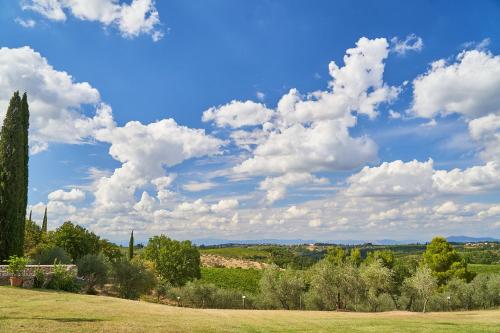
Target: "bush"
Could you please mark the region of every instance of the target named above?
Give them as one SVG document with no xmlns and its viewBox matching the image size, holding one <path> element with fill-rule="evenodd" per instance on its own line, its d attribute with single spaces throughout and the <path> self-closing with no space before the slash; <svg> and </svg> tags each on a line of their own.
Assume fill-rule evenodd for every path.
<svg viewBox="0 0 500 333">
<path fill-rule="evenodd" d="M 75 292 L 79 291 L 81 288 L 81 284 L 77 280 L 76 275 L 74 271 L 68 270 L 62 265 L 56 264 L 54 266 L 52 275 L 47 285 L 47 289 L 62 290 L 62 291 Z"/>
<path fill-rule="evenodd" d="M 154 287 L 156 282 L 154 275 L 147 267 L 145 263 L 138 259 L 135 258 L 130 261 L 123 259 L 113 263 L 113 278 L 120 297 L 130 299 L 137 299 L 142 294 L 150 292 Z"/>
<path fill-rule="evenodd" d="M 53 265 L 54 263 L 65 264 L 71 264 L 71 259 L 69 255 L 63 248 L 56 246 L 48 246 L 46 245 L 35 248 L 34 252 L 32 255 L 32 263 L 40 265 Z"/>
<path fill-rule="evenodd" d="M 264 305 L 272 308 L 291 309 L 299 309 L 301 301 L 301 298 L 305 290 L 305 284 L 304 279 L 300 271 L 288 270 L 283 271 L 276 267 L 265 269 L 260 282 L 260 293 L 259 298 Z"/>
<path fill-rule="evenodd" d="M 33 288 L 44 288 L 45 286 L 46 281 L 45 274 L 42 269 L 36 269 L 35 271 L 33 284 Z"/>
<path fill-rule="evenodd" d="M 8 273 L 9 273 L 15 276 L 20 277 L 22 276 L 27 265 L 29 260 L 27 258 L 15 256 L 10 256 L 9 260 L 7 260 L 8 264 L 8 268 L 7 269 Z"/>
<path fill-rule="evenodd" d="M 79 260 L 77 264 L 78 268 L 78 275 L 82 277 L 86 284 L 86 292 L 89 294 L 95 294 L 96 292 L 94 287 L 98 285 L 102 287 L 107 281 L 108 272 L 108 268 L 102 256 L 88 254 L 83 257 Z"/>
<path fill-rule="evenodd" d="M 173 240 L 164 235 L 152 237 L 144 250 L 144 257 L 154 263 L 156 270 L 162 279 L 175 286 L 182 286 L 187 282 L 201 277 L 200 266 L 200 254 L 197 248 L 192 245 L 190 241 L 180 241 Z"/>
</svg>

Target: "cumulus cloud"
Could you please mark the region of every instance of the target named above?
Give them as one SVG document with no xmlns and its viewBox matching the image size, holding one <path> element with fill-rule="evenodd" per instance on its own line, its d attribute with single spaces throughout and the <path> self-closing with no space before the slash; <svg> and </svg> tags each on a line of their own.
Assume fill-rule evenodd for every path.
<svg viewBox="0 0 500 333">
<path fill-rule="evenodd" d="M 216 213 L 229 211 L 233 210 L 237 208 L 239 204 L 238 200 L 234 199 L 223 199 L 218 202 L 218 203 L 211 206 L 211 210 Z"/>
<path fill-rule="evenodd" d="M 153 181 L 160 185 L 166 185 L 165 172 L 165 167 L 171 167 L 191 158 L 217 154 L 223 142 L 216 138 L 205 134 L 204 130 L 194 129 L 179 125 L 172 119 L 166 119 L 145 125 L 137 121 L 129 122 L 125 126 L 111 128 L 99 131 L 96 135 L 97 139 L 111 144 L 109 152 L 112 157 L 122 163 L 121 167 L 117 168 L 111 176 L 101 178 L 98 182 L 95 194 L 96 204 L 103 208 L 110 209 L 116 209 L 127 207 L 134 202 L 134 193 Z"/>
<path fill-rule="evenodd" d="M 29 47 L 11 48 L 2 47 L 0 51 L 0 96 L 0 121 L 4 116 L 12 93 L 17 90 L 28 92 L 30 107 L 30 146 L 33 153 L 45 150 L 51 142 L 70 143 L 83 143 L 92 140 L 97 130 L 114 126 L 111 107 L 101 102 L 99 92 L 87 82 L 75 82 L 72 76 L 65 72 L 55 70 L 46 59 Z M 89 117 L 84 114 L 84 107 L 95 108 L 94 115 Z"/>
<path fill-rule="evenodd" d="M 268 177 L 260 183 L 260 189 L 266 191 L 266 197 L 267 201 L 271 204 L 278 200 L 283 199 L 287 192 L 287 188 L 293 186 L 297 186 L 314 183 L 324 184 L 328 180 L 318 178 L 308 173 L 287 173 L 283 175 L 278 177 Z"/>
<path fill-rule="evenodd" d="M 471 50 L 460 53 L 457 57 L 455 62 L 449 64 L 443 59 L 433 62 L 428 72 L 416 78 L 413 82 L 414 89 L 413 93 L 414 101 L 412 110 L 418 116 L 431 118 L 439 114 L 445 116 L 450 114 L 457 113 L 471 119 L 498 112 L 500 103 L 500 96 L 498 92 L 500 88 L 500 56 L 495 56 L 485 51 Z"/>
<path fill-rule="evenodd" d="M 408 51 L 414 51 L 418 52 L 422 50 L 423 46 L 423 42 L 422 38 L 417 36 L 414 34 L 410 34 L 403 40 L 401 40 L 397 37 L 393 37 L 391 40 L 391 50 L 396 53 L 401 55 L 405 55 Z"/>
<path fill-rule="evenodd" d="M 72 189 L 69 191 L 65 191 L 61 189 L 52 192 L 48 195 L 48 199 L 51 201 L 80 201 L 85 199 L 85 194 L 82 190 L 78 189 Z"/>
<path fill-rule="evenodd" d="M 265 105 L 260 103 L 256 103 L 252 101 L 248 101 L 242 102 L 234 100 L 227 104 L 217 107 L 211 107 L 203 113 L 202 120 L 206 122 L 209 121 L 214 121 L 217 126 L 220 127 L 228 126 L 234 128 L 238 128 L 246 126 L 260 125 L 268 121 L 272 117 L 273 111 L 265 107 Z"/>
<path fill-rule="evenodd" d="M 212 189 L 217 186 L 216 185 L 216 184 L 212 182 L 189 182 L 183 185 L 183 189 L 190 192 L 197 192 L 204 191 Z"/>
<path fill-rule="evenodd" d="M 129 3 L 122 1 L 112 0 L 26 0 L 22 2 L 22 9 L 34 11 L 53 21 L 65 21 L 68 13 L 81 20 L 99 22 L 106 27 L 112 26 L 118 29 L 122 35 L 127 38 L 133 38 L 143 34 L 149 34 L 155 42 L 163 38 L 163 34 L 159 27 L 160 23 L 159 14 L 156 8 L 153 0 L 133 0 Z"/>
</svg>

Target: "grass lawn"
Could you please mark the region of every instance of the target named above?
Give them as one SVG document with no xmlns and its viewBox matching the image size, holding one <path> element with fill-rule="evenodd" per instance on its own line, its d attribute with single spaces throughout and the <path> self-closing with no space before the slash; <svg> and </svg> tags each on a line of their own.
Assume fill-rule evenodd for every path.
<svg viewBox="0 0 500 333">
<path fill-rule="evenodd" d="M 469 270 L 477 273 L 494 274 L 500 274 L 500 264 L 493 264 L 489 265 L 485 264 L 468 264 L 468 268 Z"/>
<path fill-rule="evenodd" d="M 375 313 L 345 313 L 323 312 L 287 311 L 216 310 L 188 309 L 114 298 L 21 289 L 0 286 L 0 332 L 204 332 L 358 332 L 500 332 L 500 310 L 426 314 L 399 312 Z"/>
</svg>

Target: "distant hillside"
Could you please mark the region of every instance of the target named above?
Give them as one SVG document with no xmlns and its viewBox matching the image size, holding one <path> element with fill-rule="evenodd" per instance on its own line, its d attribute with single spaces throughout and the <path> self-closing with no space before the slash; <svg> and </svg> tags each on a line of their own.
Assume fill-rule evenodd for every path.
<svg viewBox="0 0 500 333">
<path fill-rule="evenodd" d="M 373 240 L 318 240 L 296 239 L 274 239 L 240 240 L 217 239 L 207 238 L 202 239 L 196 239 L 191 242 L 197 245 L 203 245 L 208 246 L 237 244 L 240 245 L 261 245 L 265 244 L 282 245 L 289 245 L 312 244 L 318 243 L 327 244 L 357 245 L 369 243 L 376 245 L 400 245 L 422 243 L 415 240 L 401 240 L 401 241 L 389 239 Z"/>
<path fill-rule="evenodd" d="M 500 239 L 493 238 L 489 237 L 479 237 L 459 236 L 451 236 L 446 238 L 449 242 L 462 243 L 486 242 L 500 242 Z"/>
</svg>

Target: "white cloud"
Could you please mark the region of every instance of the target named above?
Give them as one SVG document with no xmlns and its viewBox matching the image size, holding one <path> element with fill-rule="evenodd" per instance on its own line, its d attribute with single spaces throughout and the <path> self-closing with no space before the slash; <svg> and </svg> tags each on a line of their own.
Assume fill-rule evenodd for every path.
<svg viewBox="0 0 500 333">
<path fill-rule="evenodd" d="M 273 112 L 263 104 L 250 101 L 241 102 L 234 100 L 227 104 L 217 107 L 212 107 L 205 111 L 203 114 L 202 120 L 206 122 L 209 121 L 214 121 L 217 126 L 220 127 L 228 126 L 234 128 L 238 128 L 246 126 L 253 126 L 262 124 L 268 121 L 272 116 Z"/>
<path fill-rule="evenodd" d="M 136 121 L 130 122 L 123 126 L 99 131 L 96 136 L 98 140 L 112 144 L 109 151 L 112 157 L 122 163 L 121 167 L 116 169 L 111 176 L 101 178 L 98 182 L 95 194 L 96 204 L 103 208 L 112 209 L 117 209 L 130 206 L 134 201 L 135 192 L 153 181 L 160 185 L 166 185 L 164 168 L 176 165 L 187 159 L 209 155 L 217 154 L 223 141 L 205 134 L 204 130 L 194 129 L 178 125 L 173 119 L 166 119 L 145 125 Z"/>
<path fill-rule="evenodd" d="M 414 160 L 406 163 L 400 160 L 391 162 L 385 162 L 376 167 L 365 167 L 358 173 L 348 178 L 348 182 L 349 186 L 347 190 L 347 195 L 364 196 L 416 196 L 432 192 L 433 161 L 421 162 Z"/>
<path fill-rule="evenodd" d="M 459 207 L 452 201 L 448 201 L 440 205 L 435 207 L 434 209 L 438 214 L 445 215 L 456 213 L 459 209 Z"/>
<path fill-rule="evenodd" d="M 85 194 L 82 190 L 78 189 L 72 189 L 69 191 L 65 191 L 61 189 L 52 192 L 48 195 L 48 199 L 51 201 L 80 201 L 85 199 Z"/>
<path fill-rule="evenodd" d="M 389 109 L 389 118 L 392 119 L 401 119 L 402 117 L 401 113 L 395 111 L 391 109 L 390 111 Z"/>
<path fill-rule="evenodd" d="M 401 55 L 405 55 L 409 51 L 416 51 L 418 52 L 422 50 L 423 46 L 423 40 L 419 37 L 414 34 L 410 34 L 403 40 L 401 40 L 397 37 L 393 37 L 391 40 L 392 45 L 391 50 Z"/>
<path fill-rule="evenodd" d="M 211 182 L 189 182 L 183 185 L 183 189 L 190 192 L 197 192 L 204 191 L 212 189 L 217 186 L 215 183 Z"/>
<path fill-rule="evenodd" d="M 256 94 L 256 98 L 260 101 L 264 101 L 266 95 L 264 95 L 266 94 L 260 91 L 257 91 Z"/>
<path fill-rule="evenodd" d="M 436 171 L 433 177 L 434 185 L 440 192 L 445 193 L 465 194 L 468 193 L 479 193 L 494 189 L 500 188 L 500 164 L 496 162 L 489 162 L 482 166 L 475 166 L 465 169 L 466 170 L 454 169 L 449 171 L 441 170 Z"/>
<path fill-rule="evenodd" d="M 4 116 L 12 93 L 17 90 L 28 92 L 28 101 L 30 105 L 30 143 L 32 154 L 45 150 L 51 142 L 72 143 L 83 143 L 93 139 L 95 132 L 100 129 L 114 126 L 111 108 L 105 104 L 101 103 L 99 92 L 87 82 L 78 83 L 74 81 L 73 77 L 64 71 L 57 71 L 38 53 L 29 47 L 24 47 L 13 49 L 2 47 L 0 51 L 0 110 L 0 121 Z M 84 107 L 95 108 L 95 114 L 90 117 L 86 116 L 83 111 Z"/>
<path fill-rule="evenodd" d="M 161 39 L 164 35 L 158 27 L 160 24 L 159 14 L 156 8 L 153 0 L 133 0 L 129 3 L 116 0 L 24 0 L 22 6 L 23 10 L 29 10 L 34 11 L 53 21 L 65 21 L 67 17 L 66 14 L 68 12 L 78 19 L 82 20 L 99 22 L 106 27 L 111 26 L 116 27 L 124 37 L 133 38 L 143 34 L 151 35 L 154 41 Z"/>
<path fill-rule="evenodd" d="M 229 211 L 233 210 L 237 208 L 239 204 L 238 200 L 234 199 L 223 199 L 218 202 L 219 203 L 211 205 L 211 210 L 216 213 Z"/>
<path fill-rule="evenodd" d="M 485 51 L 471 50 L 460 53 L 457 57 L 456 62 L 449 64 L 444 60 L 440 60 L 433 62 L 431 69 L 426 73 L 418 77 L 413 81 L 414 91 L 414 104 L 412 110 L 417 116 L 431 118 L 439 114 L 443 116 L 455 113 L 461 114 L 470 119 L 476 118 L 498 112 L 500 103 L 500 66 L 500 56 L 495 56 Z"/>
<path fill-rule="evenodd" d="M 16 17 L 15 20 L 15 22 L 25 28 L 34 28 L 36 25 L 36 21 L 35 21 L 31 19 L 23 19 L 19 17 Z"/>
<path fill-rule="evenodd" d="M 268 177 L 260 183 L 260 189 L 265 190 L 268 203 L 272 203 L 285 197 L 288 187 L 294 186 L 298 186 L 313 183 L 318 183 L 320 184 L 328 182 L 326 179 L 320 179 L 308 173 L 287 173 L 283 175 L 278 177 Z"/>
</svg>

